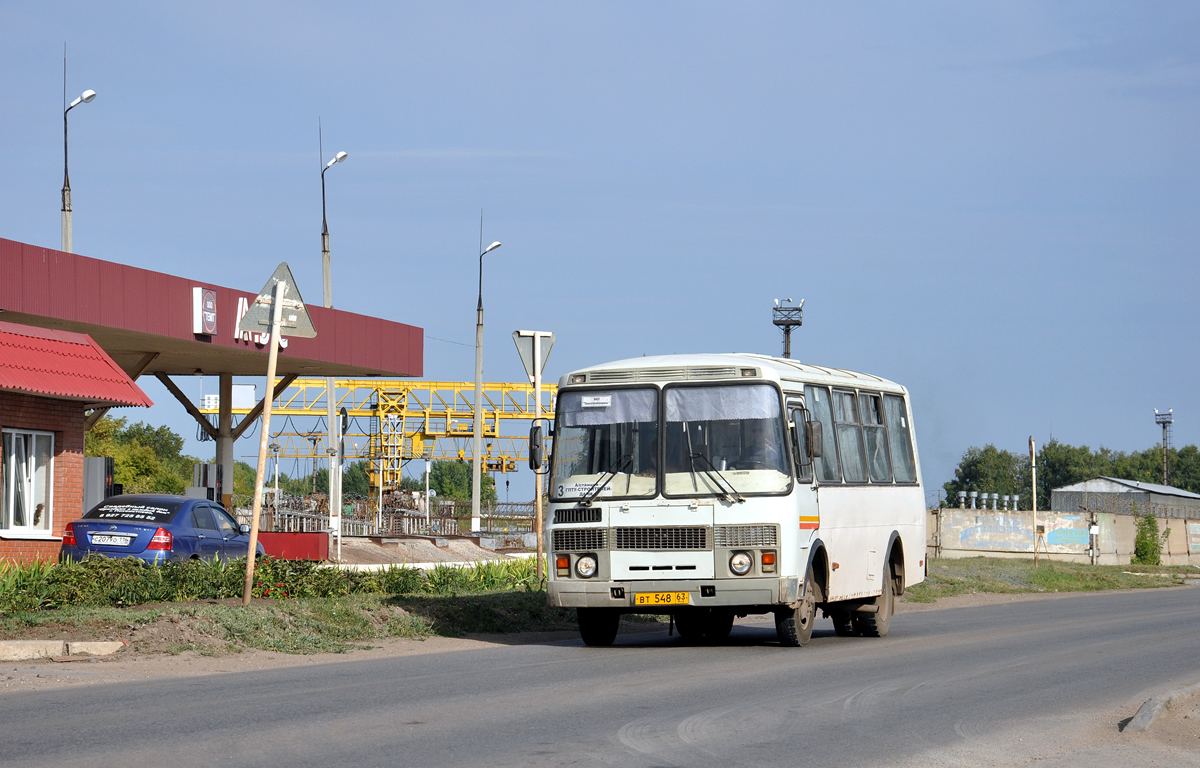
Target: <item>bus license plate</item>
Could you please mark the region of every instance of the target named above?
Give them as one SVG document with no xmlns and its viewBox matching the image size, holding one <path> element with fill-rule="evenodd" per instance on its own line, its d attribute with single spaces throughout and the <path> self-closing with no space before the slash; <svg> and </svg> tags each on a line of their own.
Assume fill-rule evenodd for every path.
<svg viewBox="0 0 1200 768">
<path fill-rule="evenodd" d="M 90 542 L 95 545 L 105 545 L 128 546 L 131 540 L 131 537 L 111 535 L 93 535 Z"/>
<path fill-rule="evenodd" d="M 635 594 L 634 605 L 672 605 L 689 604 L 689 593 L 685 591 L 679 592 L 667 592 L 639 593 Z"/>
</svg>

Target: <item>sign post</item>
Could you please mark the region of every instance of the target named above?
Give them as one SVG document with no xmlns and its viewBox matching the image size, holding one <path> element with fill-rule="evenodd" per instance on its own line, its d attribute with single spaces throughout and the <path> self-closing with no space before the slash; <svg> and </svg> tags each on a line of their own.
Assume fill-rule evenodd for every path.
<svg viewBox="0 0 1200 768">
<path fill-rule="evenodd" d="M 261 431 L 252 510 L 252 517 L 242 604 L 248 606 L 252 595 L 254 569 L 263 493 L 264 479 L 278 352 L 283 329 L 288 328 L 291 336 L 314 337 L 316 333 L 288 266 L 285 262 L 280 264 L 255 301 L 238 324 L 239 331 L 261 332 L 261 325 L 268 325 L 269 345 L 266 389 L 263 402 L 263 422 Z M 286 298 L 289 291 L 295 298 Z"/>
<path fill-rule="evenodd" d="M 542 418 L 541 376 L 556 338 L 553 332 L 519 330 L 513 332 L 512 336 L 530 381 L 535 386 L 535 420 Z M 543 556 L 544 552 L 542 499 L 543 491 L 542 484 L 543 468 L 535 469 L 535 509 L 537 578 L 541 579 L 543 575 Z"/>
</svg>

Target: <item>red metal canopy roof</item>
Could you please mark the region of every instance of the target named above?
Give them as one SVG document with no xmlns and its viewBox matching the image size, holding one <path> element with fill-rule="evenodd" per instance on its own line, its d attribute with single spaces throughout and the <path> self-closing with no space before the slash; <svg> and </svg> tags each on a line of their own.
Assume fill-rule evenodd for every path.
<svg viewBox="0 0 1200 768">
<path fill-rule="evenodd" d="M 0 317 L 9 322 L 87 334 L 126 371 L 180 375 L 225 373 L 260 376 L 266 372 L 267 349 L 255 340 L 235 333 L 243 301 L 253 302 L 258 294 L 0 238 Z M 317 331 L 316 338 L 290 338 L 278 358 L 279 375 L 358 377 L 391 376 L 420 376 L 423 371 L 423 329 L 414 326 L 310 304 L 305 305 Z M 196 333 L 194 290 L 199 289 L 213 303 L 209 333 Z M 260 276 L 250 281 L 255 291 L 275 266 L 263 263 Z M 143 370 L 138 363 L 149 356 L 153 359 Z"/>
<path fill-rule="evenodd" d="M 17 391 L 62 399 L 70 399 L 101 406 L 152 406 L 152 402 L 123 370 L 86 334 L 40 329 L 0 321 L 0 390 Z"/>
</svg>

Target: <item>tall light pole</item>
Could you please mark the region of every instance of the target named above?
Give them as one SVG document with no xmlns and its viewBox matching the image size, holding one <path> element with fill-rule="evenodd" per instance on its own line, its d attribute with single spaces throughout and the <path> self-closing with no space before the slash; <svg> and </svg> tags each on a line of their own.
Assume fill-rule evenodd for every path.
<svg viewBox="0 0 1200 768">
<path fill-rule="evenodd" d="M 474 409 L 473 430 L 472 491 L 472 516 L 471 520 L 472 532 L 478 532 L 480 528 L 480 519 L 482 476 L 482 433 L 483 429 L 482 414 L 482 376 L 483 332 L 484 314 L 482 300 L 482 263 L 484 255 L 502 245 L 498 241 L 481 250 L 479 257 L 479 293 L 477 309 Z"/>
<path fill-rule="evenodd" d="M 342 162 L 348 157 L 348 153 L 340 151 L 330 161 L 323 166 L 321 173 L 322 199 L 322 242 L 324 307 L 332 308 L 331 275 L 329 237 L 326 216 L 326 195 L 325 172 L 338 163 Z"/>
<path fill-rule="evenodd" d="M 82 103 L 89 103 L 95 99 L 97 93 L 93 90 L 86 90 L 67 106 L 66 101 L 66 60 L 64 55 L 64 185 L 62 189 L 62 204 L 61 215 L 62 221 L 61 250 L 68 253 L 72 253 L 72 208 L 68 166 L 68 122 L 67 117 L 70 110 Z"/>
<path fill-rule="evenodd" d="M 329 466 L 328 477 L 328 490 L 329 512 L 332 522 L 336 521 L 337 529 L 338 554 L 340 562 L 341 522 L 341 494 L 339 442 L 337 428 L 335 378 L 326 377 L 326 388 Z M 330 259 L 329 238 L 326 215 L 326 196 L 325 173 L 336 164 L 342 162 L 348 157 L 348 153 L 340 151 L 322 167 L 321 174 L 322 204 L 322 250 L 323 272 L 323 299 L 325 308 L 332 308 L 331 270 Z"/>
</svg>

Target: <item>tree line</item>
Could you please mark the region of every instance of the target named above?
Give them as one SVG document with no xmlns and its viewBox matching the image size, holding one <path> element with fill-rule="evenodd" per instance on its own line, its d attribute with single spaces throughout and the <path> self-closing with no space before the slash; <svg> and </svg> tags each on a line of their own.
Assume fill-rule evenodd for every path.
<svg viewBox="0 0 1200 768">
<path fill-rule="evenodd" d="M 1100 476 L 1154 483 L 1162 483 L 1163 454 L 1161 444 L 1142 451 L 1121 452 L 1102 447 L 1095 451 L 1087 446 L 1074 446 L 1051 439 L 1037 451 L 1038 509 L 1049 509 L 1052 489 Z M 972 446 L 966 451 L 955 470 L 954 478 L 943 485 L 947 505 L 957 505 L 956 495 L 960 490 L 1020 495 L 1023 509 L 1031 502 L 1031 468 L 1028 454 L 1016 454 L 987 443 L 983 448 Z M 1200 450 L 1194 444 L 1171 450 L 1167 454 L 1170 485 L 1200 494 Z"/>
</svg>

